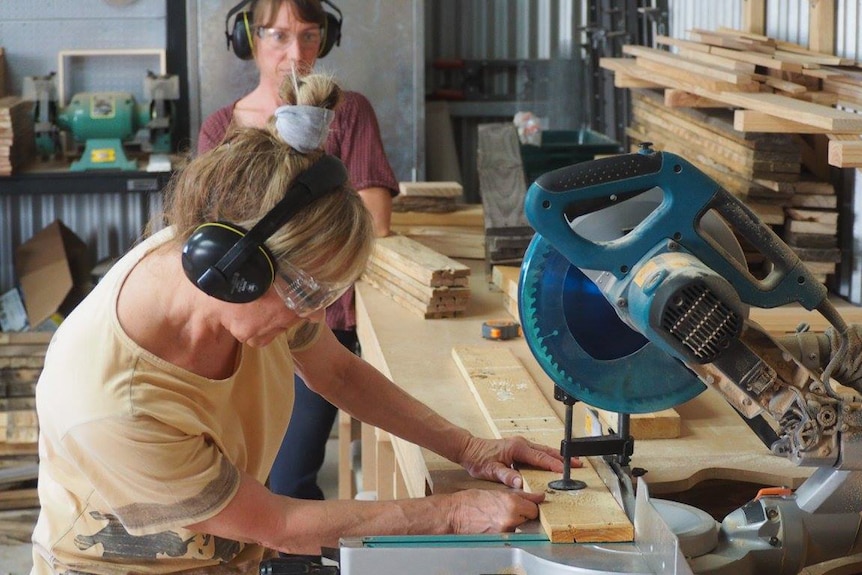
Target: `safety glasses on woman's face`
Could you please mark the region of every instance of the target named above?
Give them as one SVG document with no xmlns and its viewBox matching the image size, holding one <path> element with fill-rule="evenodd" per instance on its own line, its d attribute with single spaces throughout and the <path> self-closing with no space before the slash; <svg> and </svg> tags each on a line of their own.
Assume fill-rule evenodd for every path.
<svg viewBox="0 0 862 575">
<path fill-rule="evenodd" d="M 301 50 L 317 50 L 320 46 L 322 39 L 322 32 L 318 29 L 314 29 L 302 31 L 295 33 L 281 28 L 271 27 L 257 27 L 255 31 L 258 37 L 272 47 L 279 49 L 285 49 L 295 40 Z"/>
<path fill-rule="evenodd" d="M 296 267 L 286 262 L 280 262 L 274 283 L 274 288 L 287 307 L 300 316 L 311 314 L 332 304 L 344 294 L 351 285 L 316 281 L 311 275 Z"/>
</svg>

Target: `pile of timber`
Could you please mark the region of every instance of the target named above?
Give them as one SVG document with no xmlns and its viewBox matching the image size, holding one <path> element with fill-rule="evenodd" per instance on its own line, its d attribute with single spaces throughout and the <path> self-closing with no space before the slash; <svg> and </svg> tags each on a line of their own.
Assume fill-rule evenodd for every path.
<svg viewBox="0 0 862 575">
<path fill-rule="evenodd" d="M 600 65 L 615 72 L 615 83 L 618 87 L 665 88 L 668 106 L 740 108 L 734 115 L 735 125 L 739 131 L 749 131 L 818 134 L 862 134 L 862 116 L 849 111 L 862 109 L 862 71 L 853 60 L 809 51 L 801 46 L 735 30 L 720 29 L 716 32 L 690 31 L 690 41 L 658 36 L 657 43 L 674 47 L 676 53 L 640 46 L 623 46 L 623 52 L 635 58 L 603 58 Z"/>
<path fill-rule="evenodd" d="M 0 333 L 0 509 L 17 509 L 38 506 L 38 499 L 33 484 L 37 476 L 38 462 L 38 422 L 35 403 L 36 383 L 41 373 L 48 344 L 51 334 L 38 332 L 8 333 Z"/>
<path fill-rule="evenodd" d="M 405 212 L 393 212 L 391 220 L 391 231 L 413 239 L 442 254 L 452 258 L 485 259 L 485 241 L 483 211 L 481 204 L 460 204 L 455 210 L 444 213 L 433 213 L 413 211 Z"/>
<path fill-rule="evenodd" d="M 632 89 L 633 122 L 627 133 L 634 142 L 652 141 L 656 149 L 671 151 L 688 159 L 726 189 L 741 198 L 797 252 L 816 277 L 824 282 L 841 258 L 837 242 L 838 217 L 837 201 L 826 163 L 839 167 L 861 167 L 857 153 L 862 152 L 862 115 L 853 111 L 862 109 L 862 71 L 852 60 L 808 51 L 801 46 L 735 30 L 721 29 L 715 32 L 691 30 L 689 41 L 659 36 L 657 43 L 672 47 L 673 52 L 638 46 L 624 46 L 623 52 L 634 58 L 602 59 L 602 67 L 615 71 L 615 85 Z M 757 268 L 759 254 L 743 245 L 751 268 Z"/>
<path fill-rule="evenodd" d="M 787 134 L 740 132 L 734 129 L 731 114 L 726 110 L 705 110 L 667 107 L 661 93 L 651 89 L 633 89 L 632 94 L 632 123 L 626 131 L 633 143 L 651 142 L 655 149 L 668 151 L 686 158 L 723 187 L 741 199 L 768 225 L 772 226 L 785 242 L 792 247 L 815 276 L 821 281 L 834 272 L 840 256 L 837 240 L 838 213 L 836 192 L 832 184 L 803 174 L 802 154 L 795 135 Z M 756 271 L 763 261 L 763 255 L 740 238 L 749 266 Z"/>
<path fill-rule="evenodd" d="M 0 175 L 10 175 L 22 166 L 35 155 L 35 140 L 32 113 L 33 103 L 22 99 L 17 96 L 0 97 Z"/>
<path fill-rule="evenodd" d="M 442 213 L 451 212 L 457 209 L 459 200 L 463 197 L 463 189 L 460 183 L 451 181 L 447 182 L 399 182 L 399 195 L 393 199 L 392 208 L 394 212 L 407 212 L 412 211 L 419 212 Z"/>
<path fill-rule="evenodd" d="M 427 319 L 456 317 L 466 310 L 470 297 L 469 279 L 470 268 L 411 239 L 403 236 L 394 235 L 376 240 L 374 252 L 362 278 L 405 307 Z"/>
</svg>

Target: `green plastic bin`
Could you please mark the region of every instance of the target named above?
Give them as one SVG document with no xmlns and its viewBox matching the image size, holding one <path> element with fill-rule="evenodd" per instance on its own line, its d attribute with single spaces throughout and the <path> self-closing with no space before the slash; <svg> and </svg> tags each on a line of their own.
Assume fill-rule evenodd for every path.
<svg viewBox="0 0 862 575">
<path fill-rule="evenodd" d="M 622 151 L 620 143 L 600 133 L 590 130 L 548 130 L 542 131 L 542 142 L 539 146 L 528 144 L 521 145 L 521 153 L 526 185 L 530 185 L 540 176 L 548 172 L 577 163 L 594 159 L 596 155 L 620 153 Z"/>
</svg>

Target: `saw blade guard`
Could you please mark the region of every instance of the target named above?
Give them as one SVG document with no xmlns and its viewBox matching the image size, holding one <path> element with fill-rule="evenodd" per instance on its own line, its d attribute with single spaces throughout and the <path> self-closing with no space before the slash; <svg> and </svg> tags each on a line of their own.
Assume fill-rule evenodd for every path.
<svg viewBox="0 0 862 575">
<path fill-rule="evenodd" d="M 704 384 L 681 363 L 624 323 L 593 281 L 572 264 L 543 237 L 536 235 L 527 250 L 519 279 L 519 308 L 524 337 L 541 367 L 558 386 L 575 398 L 597 408 L 626 413 L 648 413 L 670 408 L 695 397 L 705 389 Z"/>
<path fill-rule="evenodd" d="M 802 263 L 798 256 L 745 205 L 687 161 L 673 154 L 645 149 L 638 153 L 628 154 L 581 163 L 544 174 L 529 187 L 525 201 L 525 212 L 532 227 L 578 268 L 605 271 L 619 279 L 625 278 L 646 252 L 663 242 L 674 241 L 735 287 L 743 303 L 770 309 L 796 301 L 809 310 L 817 308 L 826 298 L 827 290 Z M 634 198 L 656 187 L 663 191 L 662 204 L 626 235 L 609 241 L 592 241 L 573 231 L 571 224 L 577 218 Z M 756 247 L 769 263 L 769 272 L 762 278 L 756 277 L 708 235 L 700 233 L 700 221 L 709 211 L 719 214 L 737 234 Z"/>
</svg>

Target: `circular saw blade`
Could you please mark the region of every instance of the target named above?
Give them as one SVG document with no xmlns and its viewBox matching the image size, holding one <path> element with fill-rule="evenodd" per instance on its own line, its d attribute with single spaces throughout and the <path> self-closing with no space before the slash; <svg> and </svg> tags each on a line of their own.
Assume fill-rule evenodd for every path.
<svg viewBox="0 0 862 575">
<path fill-rule="evenodd" d="M 524 337 L 538 362 L 554 383 L 570 395 L 591 406 L 615 412 L 634 413 L 650 413 L 678 405 L 700 394 L 706 387 L 684 365 L 662 351 L 624 323 L 592 281 L 574 266 L 541 236 L 536 234 L 527 250 L 519 279 L 520 314 Z"/>
</svg>

